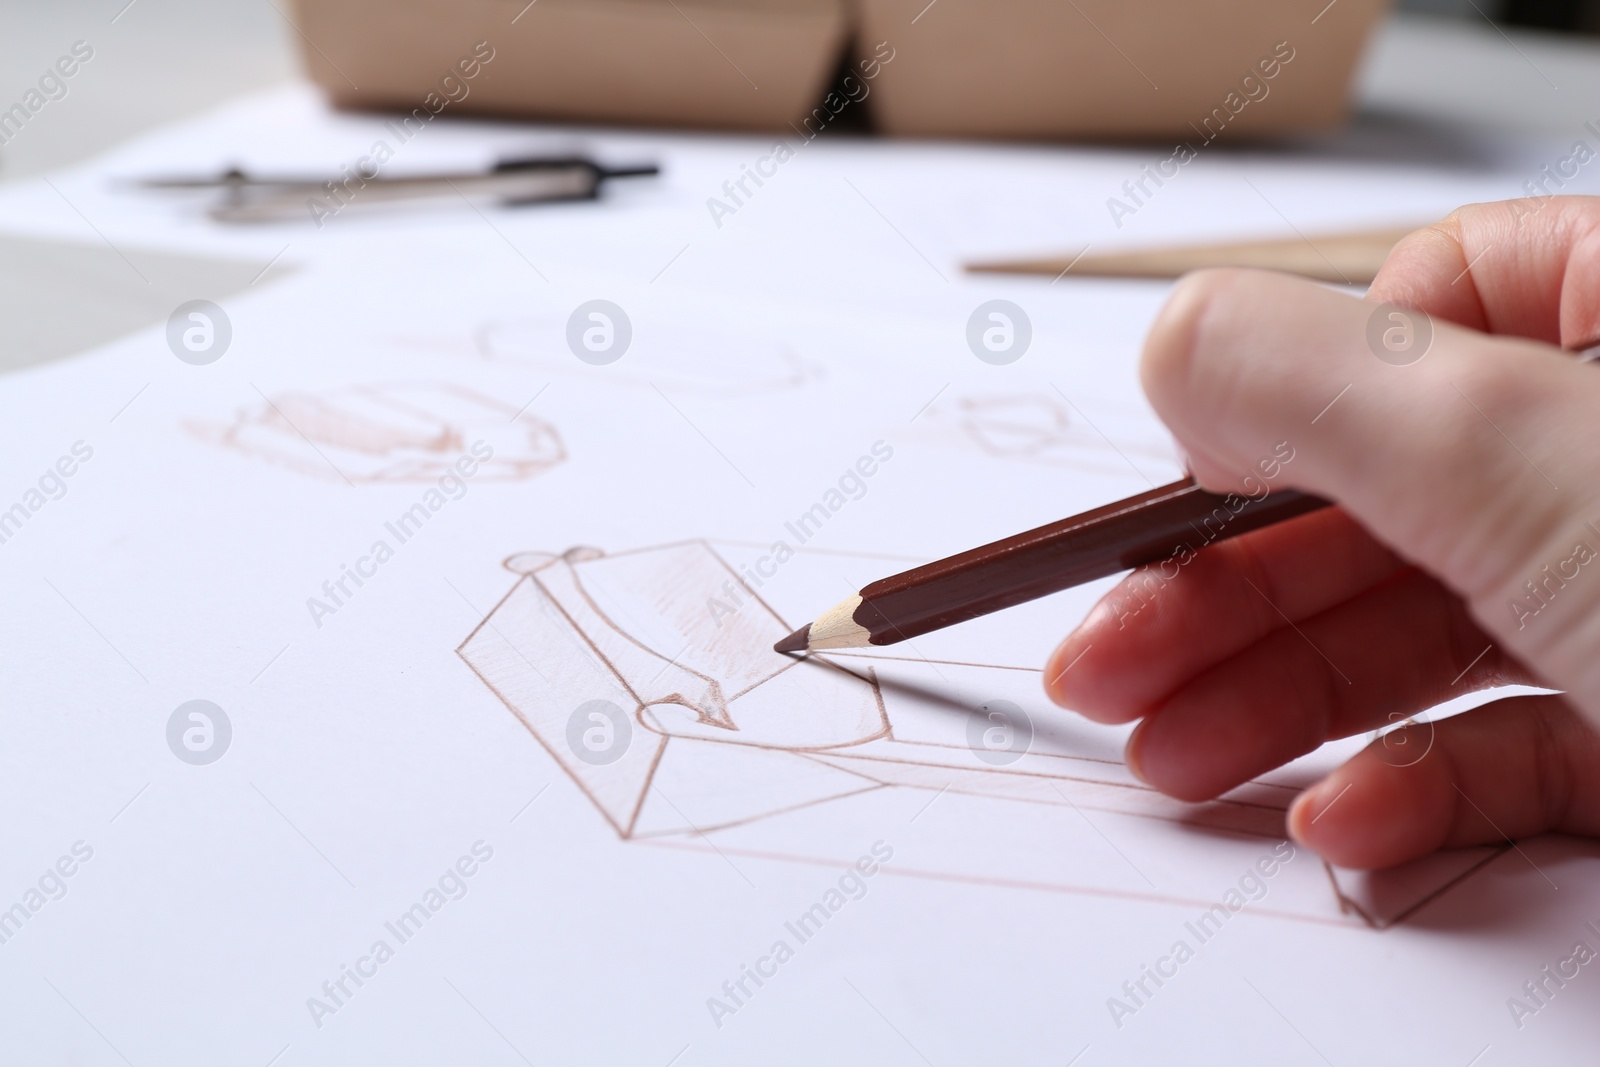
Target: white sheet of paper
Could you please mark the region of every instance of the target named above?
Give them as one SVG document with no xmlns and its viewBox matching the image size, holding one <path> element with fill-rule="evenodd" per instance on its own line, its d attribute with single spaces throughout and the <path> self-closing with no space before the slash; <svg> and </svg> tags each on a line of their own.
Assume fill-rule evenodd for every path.
<svg viewBox="0 0 1600 1067">
<path fill-rule="evenodd" d="M 382 130 L 378 120 L 329 116 L 302 92 L 269 95 L 138 143 L 93 166 L 0 196 L 0 225 L 67 238 L 88 219 L 135 264 L 141 246 L 284 256 L 302 270 L 226 303 L 230 347 L 209 366 L 180 362 L 161 329 L 0 381 L 0 664 L 8 683 L 0 974 L 8 1045 L 19 1063 L 750 1063 L 1529 1062 L 1588 1044 L 1586 974 L 1518 1020 L 1507 999 L 1599 936 L 1587 926 L 1592 847 L 1553 839 L 1442 856 L 1375 880 L 1333 870 L 1282 842 L 1281 812 L 1296 789 L 1366 739 L 1342 742 L 1197 809 L 1142 788 L 1119 762 L 1123 731 L 1094 727 L 1046 704 L 1038 672 L 1048 651 L 1110 583 L 1101 582 L 890 649 L 796 664 L 769 652 L 771 642 L 869 579 L 1173 479 L 1179 463 L 1137 390 L 1133 362 L 1164 285 L 962 277 L 960 256 L 1116 241 L 1102 204 L 1145 158 L 1137 152 L 820 142 L 807 146 L 718 227 L 704 203 L 771 148 L 763 138 L 563 133 L 467 123 L 419 137 L 407 165 L 478 162 L 516 146 L 577 139 L 618 159 L 661 157 L 667 174 L 595 204 L 235 229 L 109 187 L 108 176 L 241 163 L 287 171 L 354 157 Z M 1359 220 L 1374 193 L 1395 213 L 1431 216 L 1466 198 L 1515 192 L 1509 178 L 1220 155 L 1200 162 L 1127 226 L 1147 242 L 1236 227 L 1330 229 Z M 968 348 L 968 318 L 993 298 L 1024 308 L 1033 340 L 1015 364 L 987 365 Z M 614 364 L 584 363 L 567 342 L 574 309 L 599 299 L 624 309 L 632 343 Z"/>
</svg>

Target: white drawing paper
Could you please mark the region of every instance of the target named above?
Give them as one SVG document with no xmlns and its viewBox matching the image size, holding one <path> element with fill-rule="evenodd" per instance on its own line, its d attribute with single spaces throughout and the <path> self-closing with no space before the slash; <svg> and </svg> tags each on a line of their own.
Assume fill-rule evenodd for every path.
<svg viewBox="0 0 1600 1067">
<path fill-rule="evenodd" d="M 113 188 L 130 167 L 212 165 L 220 153 L 285 170 L 343 158 L 382 126 L 279 94 L 162 133 L 60 179 L 112 242 L 287 257 L 302 269 L 226 301 L 231 347 L 203 367 L 176 358 L 160 328 L 0 381 L 0 668 L 7 683 L 0 961 L 8 1058 L 35 1063 L 744 1063 L 1569 1062 L 1592 1044 L 1587 969 L 1519 1020 L 1507 1002 L 1594 934 L 1592 846 L 1556 839 L 1448 853 L 1376 877 L 1335 870 L 1283 841 L 1282 812 L 1298 790 L 1367 739 L 1340 742 L 1203 806 L 1179 804 L 1139 784 L 1120 759 L 1127 730 L 1096 727 L 1046 703 L 1039 673 L 1049 651 L 1109 585 L 1106 580 L 889 649 L 793 661 L 770 652 L 772 642 L 871 579 L 1146 489 L 1181 469 L 1136 385 L 1138 342 L 1166 292 L 1158 283 L 964 277 L 962 255 L 1108 238 L 1099 203 L 1143 157 L 1136 151 L 817 142 L 719 227 L 704 205 L 768 140 L 460 125 L 415 146 L 417 166 L 580 136 L 616 156 L 661 156 L 664 179 L 598 204 L 239 230 Z M 1215 224 L 1277 225 L 1239 176 L 1257 176 L 1308 230 L 1337 226 L 1353 200 L 1329 189 L 1394 189 L 1403 208 L 1445 207 L 1493 183 L 1350 164 L 1335 179 L 1313 165 L 1217 156 L 1130 225 L 1154 243 L 1201 201 Z M 991 299 L 1025 309 L 1033 339 L 1015 363 L 984 362 L 968 344 L 969 317 Z M 596 299 L 626 312 L 633 342 L 609 365 L 586 360 L 567 343 L 569 318 Z M 0 225 L 61 236 L 79 224 L 24 187 L 0 195 Z"/>
</svg>

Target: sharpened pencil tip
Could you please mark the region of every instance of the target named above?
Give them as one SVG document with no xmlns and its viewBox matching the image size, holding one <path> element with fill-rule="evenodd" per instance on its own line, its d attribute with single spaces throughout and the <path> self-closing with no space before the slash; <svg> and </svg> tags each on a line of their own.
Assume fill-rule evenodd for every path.
<svg viewBox="0 0 1600 1067">
<path fill-rule="evenodd" d="M 774 645 L 774 650 L 779 653 L 806 652 L 809 647 L 812 624 L 808 624 Z"/>
</svg>

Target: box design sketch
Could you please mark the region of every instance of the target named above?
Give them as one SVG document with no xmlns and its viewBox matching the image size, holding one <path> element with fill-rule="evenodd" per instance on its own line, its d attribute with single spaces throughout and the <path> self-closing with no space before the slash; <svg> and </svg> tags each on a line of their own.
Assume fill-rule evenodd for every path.
<svg viewBox="0 0 1600 1067">
<path fill-rule="evenodd" d="M 520 720 L 623 840 L 646 843 L 713 841 L 717 850 L 815 861 L 842 847 L 836 832 L 889 790 L 916 790 L 932 800 L 949 794 L 995 814 L 988 828 L 954 827 L 931 854 L 930 877 L 1177 902 L 1198 902 L 1283 837 L 1283 815 L 1295 789 L 1253 782 L 1208 805 L 1184 805 L 1143 786 L 1120 761 L 1069 751 L 1017 703 L 1036 700 L 1038 673 L 1004 666 L 897 658 L 888 650 L 788 658 L 770 647 L 794 628 L 728 561 L 729 544 L 698 540 L 611 554 L 588 548 L 512 556 L 505 564 L 518 581 L 456 651 Z M 1445 855 L 1395 878 L 1373 880 L 1325 869 L 1308 856 L 1274 906 L 1285 917 L 1364 920 L 1378 927 L 1398 920 L 1500 853 L 1486 848 Z M 1116 830 L 1124 844 L 1160 853 L 1161 885 L 1133 863 L 1105 863 L 1103 847 L 997 848 L 992 829 L 1022 827 L 1043 808 L 1090 843 Z M 597 736 L 605 742 L 599 755 L 584 747 Z M 1011 732 L 1026 727 L 1030 741 L 1019 745 Z M 788 567 L 808 566 L 804 551 Z"/>
<path fill-rule="evenodd" d="M 565 461 L 566 451 L 557 430 L 544 420 L 488 396 L 454 384 L 417 382 L 360 385 L 317 392 L 298 390 L 282 392 L 239 410 L 232 422 L 219 425 L 192 419 L 186 427 L 197 438 L 313 478 L 359 484 L 431 482 L 451 473 L 469 451 L 482 462 L 474 477 L 480 481 L 519 481 L 536 477 Z"/>
</svg>

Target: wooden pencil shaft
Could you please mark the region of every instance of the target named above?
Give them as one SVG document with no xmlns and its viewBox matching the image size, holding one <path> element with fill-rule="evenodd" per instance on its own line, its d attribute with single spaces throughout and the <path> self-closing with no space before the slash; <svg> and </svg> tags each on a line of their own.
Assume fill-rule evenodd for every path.
<svg viewBox="0 0 1600 1067">
<path fill-rule="evenodd" d="M 1256 498 L 1211 493 L 1186 480 L 880 580 L 861 590 L 862 603 L 855 613 L 855 621 L 870 632 L 872 645 L 891 644 L 1113 574 L 1166 559 L 1330 505 L 1326 500 L 1293 490 L 1281 490 Z"/>
<path fill-rule="evenodd" d="M 1191 271 L 1211 267 L 1244 267 L 1284 271 L 1334 283 L 1370 284 L 1393 247 L 1409 230 L 1398 229 L 1287 239 L 1126 249 L 1102 254 L 976 263 L 966 266 L 970 272 L 1070 275 L 1081 277 L 1176 278 Z"/>
</svg>

